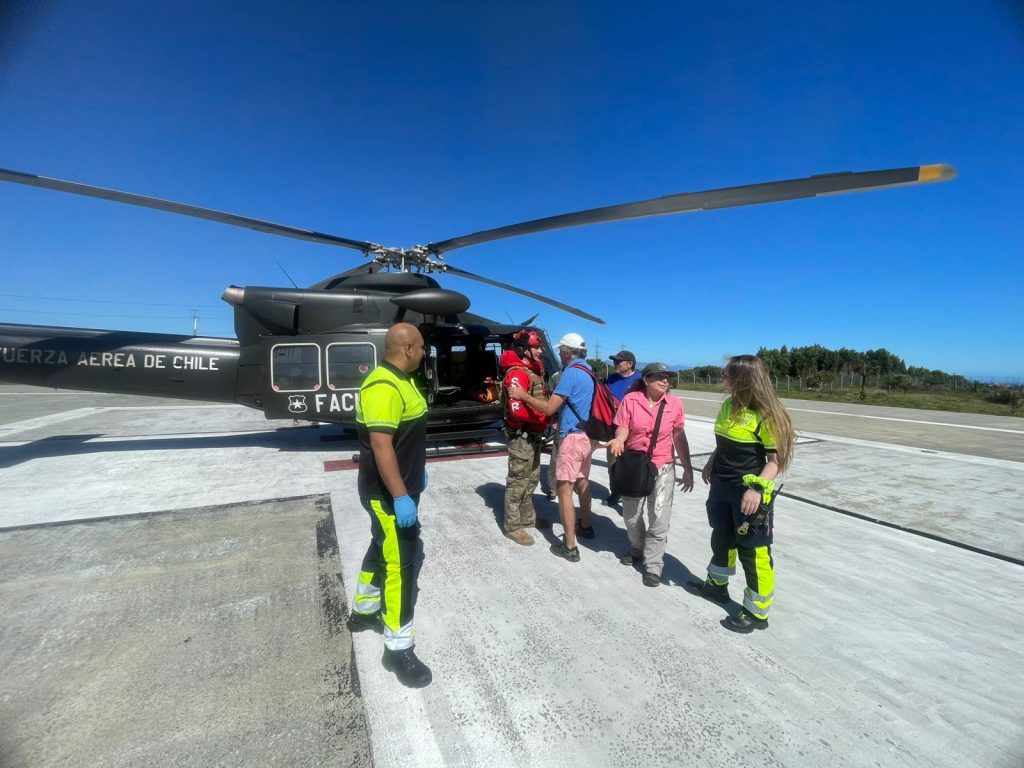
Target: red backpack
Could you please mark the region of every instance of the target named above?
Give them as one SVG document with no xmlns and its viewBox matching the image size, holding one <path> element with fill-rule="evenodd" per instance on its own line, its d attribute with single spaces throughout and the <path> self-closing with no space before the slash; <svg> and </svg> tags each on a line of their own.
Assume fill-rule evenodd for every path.
<svg viewBox="0 0 1024 768">
<path fill-rule="evenodd" d="M 593 371 L 584 366 L 575 364 L 570 366 L 584 371 L 594 380 L 594 390 L 588 418 L 584 419 L 579 413 L 567 397 L 566 403 L 576 416 L 585 434 L 593 440 L 605 442 L 610 440 L 614 437 L 616 430 L 614 420 L 618 402 L 605 383 L 597 378 Z"/>
</svg>

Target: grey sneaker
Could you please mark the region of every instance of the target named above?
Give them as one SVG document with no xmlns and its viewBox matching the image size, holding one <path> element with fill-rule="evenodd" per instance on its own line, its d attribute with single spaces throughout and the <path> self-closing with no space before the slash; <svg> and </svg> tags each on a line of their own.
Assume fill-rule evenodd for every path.
<svg viewBox="0 0 1024 768">
<path fill-rule="evenodd" d="M 596 534 L 592 525 L 584 527 L 581 521 L 577 521 L 575 531 L 577 538 L 582 538 L 592 540 L 596 538 Z"/>
<path fill-rule="evenodd" d="M 569 548 L 565 546 L 564 539 L 550 546 L 551 552 L 558 556 L 563 558 L 571 562 L 579 562 L 580 556 L 578 547 Z"/>
<path fill-rule="evenodd" d="M 628 566 L 643 562 L 643 558 L 642 554 L 637 554 L 631 551 L 619 559 L 620 563 Z"/>
</svg>

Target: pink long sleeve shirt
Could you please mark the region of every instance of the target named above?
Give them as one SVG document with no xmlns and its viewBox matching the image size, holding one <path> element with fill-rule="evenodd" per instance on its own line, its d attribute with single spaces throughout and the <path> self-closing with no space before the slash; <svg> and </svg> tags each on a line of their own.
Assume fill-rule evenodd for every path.
<svg viewBox="0 0 1024 768">
<path fill-rule="evenodd" d="M 648 407 L 648 400 L 645 392 L 631 392 L 625 396 L 616 412 L 615 421 L 616 426 L 625 426 L 630 430 L 625 443 L 626 450 L 648 451 L 657 414 L 661 401 L 656 402 L 653 407 Z M 652 456 L 652 462 L 659 469 L 672 461 L 673 441 L 673 431 L 684 427 L 685 415 L 682 400 L 667 393 L 663 398 L 666 403 L 659 430 L 659 437 Z"/>
</svg>

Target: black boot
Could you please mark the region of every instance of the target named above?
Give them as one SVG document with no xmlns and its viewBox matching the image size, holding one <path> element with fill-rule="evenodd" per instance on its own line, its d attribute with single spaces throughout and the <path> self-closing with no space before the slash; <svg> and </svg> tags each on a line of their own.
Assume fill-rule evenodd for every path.
<svg viewBox="0 0 1024 768">
<path fill-rule="evenodd" d="M 731 600 L 728 591 L 728 585 L 715 585 L 706 581 L 702 583 L 692 582 L 688 582 L 683 585 L 683 588 L 690 593 L 708 600 L 722 604 L 728 604 Z"/>
<path fill-rule="evenodd" d="M 768 619 L 757 619 L 744 608 L 740 613 L 734 616 L 730 616 L 722 621 L 722 625 L 726 628 L 734 632 L 746 634 L 756 630 L 765 630 L 768 626 Z"/>
<path fill-rule="evenodd" d="M 383 634 L 383 628 L 379 611 L 366 614 L 352 611 L 349 616 L 346 623 L 348 629 L 351 633 L 366 631 L 373 631 L 379 634 Z"/>
<path fill-rule="evenodd" d="M 418 659 L 412 647 L 411 648 L 396 651 L 385 649 L 382 659 L 382 664 L 384 668 L 394 673 L 399 682 L 407 687 L 414 688 L 426 687 L 432 680 L 432 674 L 429 668 Z"/>
</svg>

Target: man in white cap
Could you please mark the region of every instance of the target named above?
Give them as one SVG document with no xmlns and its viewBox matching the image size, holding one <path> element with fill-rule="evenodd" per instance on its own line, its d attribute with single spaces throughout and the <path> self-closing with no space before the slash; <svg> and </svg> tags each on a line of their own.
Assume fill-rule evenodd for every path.
<svg viewBox="0 0 1024 768">
<path fill-rule="evenodd" d="M 548 415 L 559 413 L 559 428 L 560 442 L 556 467 L 557 492 L 560 516 L 564 530 L 563 541 L 552 546 L 553 553 L 571 562 L 579 562 L 580 556 L 576 541 L 576 535 L 592 540 L 595 536 L 591 521 L 591 496 L 589 486 L 591 456 L 597 445 L 583 430 L 580 418 L 586 419 L 590 411 L 595 386 L 590 367 L 586 360 L 586 342 L 578 333 L 567 333 L 557 344 L 563 372 L 553 393 L 548 399 L 534 397 L 520 387 L 510 387 L 507 394 L 511 398 L 519 399 L 535 410 Z M 575 489 L 580 501 L 580 521 L 576 523 L 576 514 L 572 494 Z"/>
</svg>

